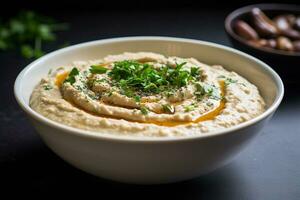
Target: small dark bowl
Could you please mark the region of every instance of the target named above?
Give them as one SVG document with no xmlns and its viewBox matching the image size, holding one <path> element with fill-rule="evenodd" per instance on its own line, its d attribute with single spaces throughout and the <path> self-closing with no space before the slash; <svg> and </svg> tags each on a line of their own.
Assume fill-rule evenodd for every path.
<svg viewBox="0 0 300 200">
<path fill-rule="evenodd" d="M 277 71 L 282 78 L 286 82 L 300 82 L 299 74 L 300 70 L 300 52 L 290 52 L 279 50 L 265 48 L 261 48 L 253 46 L 247 43 L 246 40 L 237 35 L 233 30 L 233 26 L 236 21 L 239 20 L 250 21 L 250 11 L 256 7 L 261 9 L 267 16 L 272 17 L 282 14 L 292 14 L 300 16 L 300 6 L 296 5 L 284 4 L 255 4 L 251 5 L 237 9 L 228 15 L 225 21 L 225 29 L 228 36 L 233 46 L 238 49 L 245 52 L 250 54 L 260 59 L 268 64 L 276 71 Z"/>
</svg>

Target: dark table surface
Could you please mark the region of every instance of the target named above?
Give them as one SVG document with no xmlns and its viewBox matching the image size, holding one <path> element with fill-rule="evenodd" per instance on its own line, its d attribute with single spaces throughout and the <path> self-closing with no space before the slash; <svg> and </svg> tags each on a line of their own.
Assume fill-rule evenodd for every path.
<svg viewBox="0 0 300 200">
<path fill-rule="evenodd" d="M 13 86 L 16 76 L 30 61 L 22 59 L 16 52 L 9 52 L 0 54 L 1 69 L 0 78 L 0 89 L 3 93 L 0 98 L 0 179 L 1 185 L 0 194 L 9 191 L 10 195 L 32 193 L 42 193 L 47 195 L 64 193 L 70 195 L 87 195 L 94 194 L 100 197 L 105 196 L 138 199 L 157 199 L 161 197 L 180 199 L 252 199 L 293 200 L 300 199 L 300 84 L 285 84 L 286 93 L 283 101 L 270 123 L 265 128 L 260 136 L 253 142 L 230 164 L 210 174 L 188 181 L 174 184 L 153 186 L 141 186 L 121 184 L 94 177 L 74 168 L 62 160 L 47 148 L 16 103 L 13 94 Z M 223 29 L 223 21 L 229 10 L 220 10 L 202 9 L 200 10 L 183 10 L 139 11 L 71 12 L 66 13 L 60 12 L 53 14 L 60 20 L 69 22 L 71 26 L 70 30 L 59 34 L 58 43 L 62 43 L 67 40 L 73 44 L 98 39 L 134 35 L 154 35 L 184 37 L 210 41 L 230 46 Z M 48 50 L 53 50 L 58 47 L 56 44 L 46 46 Z"/>
</svg>

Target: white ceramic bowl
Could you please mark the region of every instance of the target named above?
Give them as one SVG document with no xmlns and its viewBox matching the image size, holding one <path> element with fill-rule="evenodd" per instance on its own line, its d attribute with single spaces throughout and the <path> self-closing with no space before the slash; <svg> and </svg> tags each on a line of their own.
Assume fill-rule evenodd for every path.
<svg viewBox="0 0 300 200">
<path fill-rule="evenodd" d="M 257 59 L 246 54 L 228 47 L 212 43 L 195 40 L 165 37 L 126 37 L 89 42 L 72 46 L 53 52 L 37 60 L 25 68 L 19 75 L 16 80 L 14 89 L 16 98 L 19 104 L 29 117 L 37 131 L 48 146 L 58 155 L 70 164 L 91 174 L 101 177 L 117 181 L 129 183 L 147 184 L 170 183 L 190 179 L 212 171 L 226 164 L 236 155 L 256 136 L 269 120 L 283 98 L 284 91 L 283 84 L 279 76 L 269 67 Z M 259 116 L 249 121 L 225 130 L 192 137 L 164 138 L 156 138 L 150 139 L 119 136 L 105 136 L 98 132 L 86 131 L 66 126 L 47 119 L 33 110 L 29 106 L 29 99 L 33 89 L 51 68 L 68 64 L 75 60 L 85 60 L 101 58 L 109 54 L 118 54 L 126 51 L 129 52 L 148 51 L 160 53 L 166 55 L 173 55 L 181 57 L 193 57 L 207 64 L 221 64 L 229 70 L 233 70 L 246 78 L 258 87 L 267 104 L 267 110 Z"/>
</svg>

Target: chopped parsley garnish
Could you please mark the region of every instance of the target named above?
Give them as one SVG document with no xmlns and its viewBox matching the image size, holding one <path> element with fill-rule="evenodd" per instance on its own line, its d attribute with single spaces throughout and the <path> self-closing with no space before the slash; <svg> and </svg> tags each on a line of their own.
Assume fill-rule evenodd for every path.
<svg viewBox="0 0 300 200">
<path fill-rule="evenodd" d="M 93 74 L 102 74 L 106 73 L 108 69 L 100 65 L 92 65 L 90 68 L 90 72 Z"/>
<path fill-rule="evenodd" d="M 140 110 L 143 115 L 147 115 L 149 112 L 148 108 L 144 106 L 142 106 L 141 105 Z"/>
<path fill-rule="evenodd" d="M 196 67 L 191 67 L 191 75 L 194 77 L 201 78 L 201 74 L 202 74 L 200 70 L 200 68 Z"/>
<path fill-rule="evenodd" d="M 237 80 L 235 80 L 231 78 L 227 77 L 223 75 L 219 75 L 221 76 L 218 76 L 218 78 L 222 78 L 226 80 L 224 81 L 226 86 L 227 85 L 228 85 L 232 83 L 237 83 Z"/>
<path fill-rule="evenodd" d="M 211 102 L 207 102 L 206 105 L 211 107 L 211 106 L 215 105 Z"/>
<path fill-rule="evenodd" d="M 195 108 L 195 106 L 191 104 L 192 105 L 187 105 L 184 107 L 184 111 L 187 112 L 193 111 Z"/>
<path fill-rule="evenodd" d="M 205 84 L 201 85 L 200 83 L 196 83 L 195 86 L 196 86 L 196 90 L 195 94 L 198 100 L 201 100 L 206 96 L 213 99 L 218 100 L 222 99 L 221 98 L 220 95 L 216 86 L 212 85 Z"/>
<path fill-rule="evenodd" d="M 200 76 L 199 69 L 195 67 L 191 68 L 191 72 L 182 68 L 186 63 L 184 62 L 175 66 L 163 65 L 160 67 L 154 67 L 153 65 L 146 63 L 140 63 L 136 61 L 128 60 L 123 61 L 115 62 L 113 68 L 108 72 L 108 76 L 112 79 L 114 85 L 120 88 L 122 93 L 127 96 L 132 97 L 138 94 L 157 94 L 164 91 L 172 89 L 177 89 L 181 87 L 187 86 L 190 81 L 194 80 L 198 80 Z"/>
<path fill-rule="evenodd" d="M 221 97 L 217 88 L 215 85 L 205 85 L 205 88 L 204 86 L 206 93 L 206 95 L 212 99 L 219 100 L 221 99 Z"/>
<path fill-rule="evenodd" d="M 225 80 L 225 84 L 228 85 L 232 83 L 237 83 L 237 80 L 232 79 L 230 78 L 226 78 Z"/>
<path fill-rule="evenodd" d="M 111 97 L 112 96 L 114 91 L 112 90 L 110 90 L 107 94 L 108 97 Z"/>
<path fill-rule="evenodd" d="M 175 111 L 174 107 L 169 104 L 166 104 L 162 105 L 162 108 L 165 113 L 173 114 Z"/>
<path fill-rule="evenodd" d="M 93 65 L 78 77 L 78 81 L 85 82 L 85 79 L 88 79 L 87 88 L 93 87 L 95 83 L 107 83 L 110 87 L 114 88 L 113 90 L 132 99 L 140 105 L 141 99 L 144 96 L 150 96 L 154 95 L 160 98 L 168 98 L 176 94 L 184 98 L 185 92 L 189 85 L 194 85 L 196 90 L 194 94 L 199 102 L 205 97 L 217 100 L 221 100 L 219 88 L 214 85 L 201 82 L 202 71 L 197 67 L 185 67 L 186 62 L 173 65 L 157 63 L 158 64 L 146 63 L 142 63 L 132 60 L 125 60 L 123 61 L 118 61 L 113 63 L 110 68 L 107 68 L 102 65 Z M 76 77 L 80 72 L 75 66 L 70 72 L 64 82 L 74 84 L 76 80 Z M 175 112 L 174 105 L 166 104 L 161 107 L 163 112 L 171 114 Z M 195 109 L 195 105 L 192 104 L 185 107 L 185 111 L 188 112 Z M 149 111 L 147 107 L 141 106 L 140 111 L 144 114 L 148 114 Z M 88 71 L 92 74 L 106 74 L 102 77 L 92 76 L 90 80 Z M 113 91 L 110 90 L 105 93 L 106 96 L 111 96 Z M 231 82 L 235 81 L 231 79 L 227 80 Z M 85 90 L 85 88 L 77 88 L 80 89 Z"/>
<path fill-rule="evenodd" d="M 134 99 L 136 102 L 140 102 L 141 101 L 141 97 L 137 95 L 135 97 L 134 95 Z"/>
<path fill-rule="evenodd" d="M 96 79 L 95 82 L 98 83 L 102 83 L 107 82 L 107 79 L 103 78 L 99 79 Z"/>
<path fill-rule="evenodd" d="M 75 76 L 79 75 L 79 71 L 75 66 L 71 71 L 68 76 L 65 80 L 64 83 L 69 82 L 70 84 L 74 84 L 76 80 L 75 77 Z"/>
<path fill-rule="evenodd" d="M 54 69 L 50 69 L 48 72 L 48 75 L 51 75 L 52 74 L 52 70 Z"/>
<path fill-rule="evenodd" d="M 206 93 L 204 88 L 200 83 L 196 83 L 195 85 L 196 89 L 195 96 L 196 96 L 198 100 L 202 100 L 204 97 Z"/>
<path fill-rule="evenodd" d="M 50 85 L 45 85 L 43 86 L 44 90 L 50 90 L 54 88 Z"/>
<path fill-rule="evenodd" d="M 175 92 L 171 90 L 168 90 L 164 92 L 165 96 L 168 98 L 174 95 L 175 93 Z"/>
</svg>

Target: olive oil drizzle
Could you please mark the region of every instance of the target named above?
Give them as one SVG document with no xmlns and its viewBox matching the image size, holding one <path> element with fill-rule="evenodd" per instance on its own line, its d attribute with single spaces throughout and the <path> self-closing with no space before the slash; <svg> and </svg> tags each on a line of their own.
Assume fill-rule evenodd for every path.
<svg viewBox="0 0 300 200">
<path fill-rule="evenodd" d="M 160 126 L 172 127 L 182 125 L 187 125 L 201 122 L 203 121 L 212 120 L 217 116 L 218 116 L 225 106 L 225 100 L 221 98 L 219 105 L 214 109 L 197 118 L 196 120 L 192 121 L 164 121 L 164 122 L 152 120 L 144 121 L 127 120 L 127 121 L 140 123 L 147 124 L 154 124 Z M 64 81 L 67 77 L 69 73 L 65 72 L 57 75 L 56 78 L 55 84 L 60 88 Z M 224 98 L 226 91 L 225 87 L 225 83 L 223 80 L 219 82 L 221 94 Z M 122 118 L 117 117 L 113 117 L 104 115 L 100 115 L 88 112 L 90 114 L 95 115 L 101 117 L 115 119 L 121 120 Z"/>
<path fill-rule="evenodd" d="M 220 114 L 220 112 L 224 109 L 225 105 L 225 100 L 221 98 L 220 103 L 214 110 L 210 111 L 199 117 L 196 120 L 188 122 L 178 121 L 169 121 L 163 122 L 153 121 L 141 122 L 144 123 L 148 123 L 155 124 L 161 126 L 166 126 L 170 127 L 182 125 L 186 125 L 190 124 L 197 123 L 204 121 L 211 120 L 213 119 Z M 224 81 L 220 81 L 219 83 L 220 85 L 221 95 L 224 96 L 225 94 L 225 85 Z"/>
</svg>

